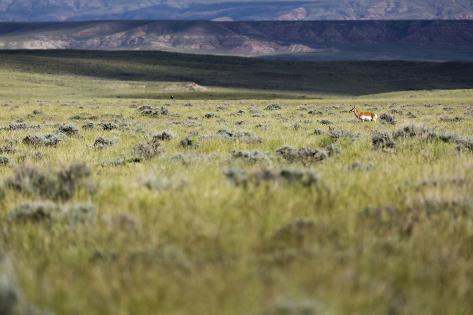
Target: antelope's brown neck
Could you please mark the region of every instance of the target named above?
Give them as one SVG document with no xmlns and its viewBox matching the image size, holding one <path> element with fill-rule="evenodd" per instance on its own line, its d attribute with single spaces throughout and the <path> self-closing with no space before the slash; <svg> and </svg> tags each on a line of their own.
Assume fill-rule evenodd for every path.
<svg viewBox="0 0 473 315">
<path fill-rule="evenodd" d="M 355 108 L 353 112 L 354 112 L 354 115 L 358 118 L 360 118 L 360 114 L 358 110 Z"/>
</svg>

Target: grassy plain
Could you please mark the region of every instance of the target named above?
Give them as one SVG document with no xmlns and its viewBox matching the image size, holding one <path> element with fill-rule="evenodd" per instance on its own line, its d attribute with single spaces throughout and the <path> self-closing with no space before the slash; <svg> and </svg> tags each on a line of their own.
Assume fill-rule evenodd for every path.
<svg viewBox="0 0 473 315">
<path fill-rule="evenodd" d="M 30 303 L 38 308 L 66 315 L 185 314 L 467 314 L 473 313 L 473 153 L 459 141 L 444 141 L 434 135 L 450 133 L 467 142 L 473 137 L 473 91 L 465 88 L 473 84 L 465 70 L 440 64 L 420 64 L 405 71 L 422 79 L 407 77 L 408 82 L 384 81 L 378 94 L 364 93 L 374 87 L 362 71 L 350 78 L 359 89 L 352 88 L 343 73 L 332 78 L 330 89 L 306 88 L 313 82 L 322 82 L 315 70 L 297 89 L 299 76 L 282 88 L 283 76 L 268 77 L 265 83 L 241 71 L 221 84 L 203 84 L 213 81 L 207 64 L 201 72 L 180 73 L 182 80 L 145 67 L 139 73 L 136 62 L 113 64 L 113 58 L 89 64 L 83 58 L 39 55 L 3 56 L 0 68 L 0 119 L 1 159 L 2 196 L 0 216 L 0 249 L 5 258 L 0 289 L 21 288 L 20 304 Z M 375 149 L 371 138 L 377 130 L 392 134 L 408 124 L 422 124 L 431 135 L 415 130 L 413 137 L 394 137 L 395 148 Z M 40 203 L 59 206 L 85 204 L 96 209 L 85 220 L 64 220 L 47 211 L 37 210 Z M 395 124 L 361 123 L 347 112 L 354 103 L 361 109 L 394 116 Z M 283 156 L 275 151 L 283 147 L 321 149 L 324 158 Z M 56 171 L 78 162 L 84 163 L 91 172 L 83 177 L 54 175 Z M 72 195 L 58 197 L 45 183 L 66 184 L 75 183 Z M 383 78 L 383 69 L 366 63 L 336 65 L 347 73 L 366 66 Z M 175 136 L 169 141 L 160 141 L 159 151 L 153 145 L 153 136 L 165 130 Z M 436 90 L 406 91 L 410 82 L 440 87 Z M 451 77 L 428 75 L 423 70 L 431 68 L 451 72 Z M 67 135 L 58 131 L 63 125 L 74 125 L 78 132 Z M 56 145 L 43 145 L 46 133 L 58 137 Z M 102 148 L 93 145 L 99 137 L 111 142 Z M 24 138 L 37 135 L 40 142 L 33 145 Z M 328 66 L 324 64 L 304 64 L 310 69 Z M 26 205 L 22 216 L 15 216 L 20 205 Z M 181 141 L 189 137 L 193 145 L 182 146 Z M 243 63 L 252 61 L 227 59 Z"/>
</svg>

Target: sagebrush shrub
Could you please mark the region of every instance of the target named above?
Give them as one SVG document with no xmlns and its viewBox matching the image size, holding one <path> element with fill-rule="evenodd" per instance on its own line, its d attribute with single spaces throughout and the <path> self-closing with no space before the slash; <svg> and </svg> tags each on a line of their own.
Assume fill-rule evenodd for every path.
<svg viewBox="0 0 473 315">
<path fill-rule="evenodd" d="M 329 158 L 329 152 L 323 149 L 305 148 L 295 149 L 287 146 L 281 148 L 276 151 L 276 153 L 286 160 L 290 162 L 303 162 L 308 163 L 317 162 L 325 160 Z"/>
<path fill-rule="evenodd" d="M 266 106 L 265 109 L 265 110 L 272 111 L 280 110 L 282 109 L 281 105 L 277 104 L 270 104 Z"/>
<path fill-rule="evenodd" d="M 222 138 L 237 141 L 239 141 L 243 143 L 261 143 L 262 139 L 256 135 L 252 133 L 245 131 L 231 131 L 224 129 L 220 129 L 222 130 L 217 131 L 217 135 Z"/>
<path fill-rule="evenodd" d="M 103 122 L 98 125 L 104 130 L 108 130 L 106 131 L 117 129 L 119 127 L 118 124 L 117 124 L 113 122 Z"/>
<path fill-rule="evenodd" d="M 110 139 L 106 139 L 102 137 L 98 137 L 94 142 L 93 147 L 99 149 L 103 149 L 107 147 L 112 146 L 117 141 Z"/>
<path fill-rule="evenodd" d="M 64 124 L 60 126 L 59 125 L 58 131 L 59 129 L 59 132 L 63 133 L 69 136 L 71 136 L 79 134 L 79 130 L 75 125 L 69 124 Z"/>
<path fill-rule="evenodd" d="M 10 159 L 8 157 L 4 156 L 0 156 L 0 166 L 3 165 L 8 165 L 10 163 Z"/>
<path fill-rule="evenodd" d="M 375 149 L 391 149 L 395 148 L 396 143 L 395 142 L 392 135 L 389 132 L 385 131 L 380 131 L 382 132 L 376 131 L 372 136 L 372 144 Z"/>
<path fill-rule="evenodd" d="M 24 203 L 14 208 L 9 211 L 8 216 L 9 220 L 13 222 L 23 223 L 30 222 L 35 223 L 47 221 L 50 221 L 60 210 L 59 206 L 53 202 L 49 201 L 40 202 L 40 201 L 38 202 Z"/>
<path fill-rule="evenodd" d="M 142 115 L 144 116 L 153 117 L 165 116 L 169 114 L 169 110 L 165 107 L 154 107 L 146 105 L 138 108 L 138 112 Z"/>
<path fill-rule="evenodd" d="M 63 136 L 60 134 L 47 134 L 42 136 L 34 135 L 29 135 L 24 138 L 23 137 L 22 143 L 27 145 L 36 146 L 55 146 L 60 143 L 63 139 Z"/>
<path fill-rule="evenodd" d="M 319 183 L 319 177 L 315 170 L 311 169 L 284 168 L 282 169 L 264 169 L 251 171 L 247 171 L 240 169 L 233 168 L 226 171 L 225 175 L 231 182 L 237 186 L 247 187 L 251 185 L 259 186 L 265 184 L 292 184 L 304 186 L 306 187 L 315 186 Z"/>
<path fill-rule="evenodd" d="M 163 131 L 153 136 L 153 138 L 160 139 L 158 140 L 165 141 L 169 141 L 175 138 L 175 134 L 169 131 Z"/>
<path fill-rule="evenodd" d="M 66 200 L 71 199 L 77 190 L 81 188 L 91 188 L 87 184 L 86 180 L 90 177 L 91 173 L 90 169 L 83 163 L 74 163 L 56 170 L 40 169 L 36 167 L 28 165 L 21 166 L 15 169 L 14 175 L 5 181 L 5 187 L 28 195 L 37 196 L 53 200 Z"/>
<path fill-rule="evenodd" d="M 74 225 L 75 224 L 90 222 L 95 219 L 96 212 L 95 207 L 91 204 L 67 204 L 63 205 L 55 203 L 51 201 L 36 201 L 34 202 L 24 203 L 16 207 L 9 210 L 8 217 L 10 222 L 19 223 L 25 223 L 58 222 L 63 222 Z"/>
<path fill-rule="evenodd" d="M 193 136 L 187 136 L 187 137 L 181 140 L 180 145 L 184 148 L 188 149 L 189 148 L 196 148 L 198 145 L 197 141 L 195 140 Z"/>
<path fill-rule="evenodd" d="M 38 129 L 42 128 L 38 125 L 29 124 L 25 122 L 13 122 L 15 123 L 10 123 L 7 129 L 12 130 L 16 130 L 33 129 Z"/>
<path fill-rule="evenodd" d="M 134 152 L 135 156 L 144 159 L 150 159 L 155 157 L 159 155 L 164 152 L 164 149 L 162 148 L 160 140 L 158 138 L 154 138 L 146 142 L 142 143 L 139 144 L 134 147 Z"/>
<path fill-rule="evenodd" d="M 270 159 L 269 155 L 263 152 L 256 150 L 253 150 L 249 151 L 233 151 L 232 153 L 232 157 L 236 159 L 240 159 L 245 160 L 251 162 L 265 161 L 269 161 Z"/>
<path fill-rule="evenodd" d="M 386 113 L 383 113 L 380 117 L 379 119 L 382 124 L 389 124 L 394 125 L 396 122 L 394 116 L 390 115 Z"/>
<path fill-rule="evenodd" d="M 352 140 L 353 140 L 359 137 L 359 135 L 354 133 L 350 131 L 345 130 L 337 129 L 330 127 L 328 133 L 331 138 L 336 140 L 346 138 Z"/>
</svg>

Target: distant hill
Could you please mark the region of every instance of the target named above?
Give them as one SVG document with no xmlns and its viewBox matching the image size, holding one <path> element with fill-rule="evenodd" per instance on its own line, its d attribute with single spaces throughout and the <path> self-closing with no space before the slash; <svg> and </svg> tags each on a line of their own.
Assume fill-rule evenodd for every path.
<svg viewBox="0 0 473 315">
<path fill-rule="evenodd" d="M 22 51 L 13 51 L 0 51 L 0 73 L 19 73 L 56 74 L 60 75 L 141 82 L 170 82 L 185 84 L 185 90 L 192 94 L 184 97 L 208 99 L 214 97 L 221 99 L 222 95 L 214 94 L 219 88 L 248 89 L 239 93 L 249 93 L 265 91 L 262 97 L 273 98 L 276 93 L 297 92 L 305 92 L 296 97 L 303 97 L 304 93 L 344 95 L 363 95 L 388 92 L 415 90 L 450 89 L 473 89 L 473 62 L 438 62 L 382 61 L 293 62 L 224 56 L 192 55 L 150 51 L 78 51 L 74 50 Z M 113 91 L 113 96 L 126 98 L 169 98 L 169 91 L 149 88 L 146 93 Z M 8 82 L 4 82 L 5 87 L 2 92 L 8 92 Z"/>
<path fill-rule="evenodd" d="M 374 19 L 473 19 L 473 1 L 469 0 L 322 0 L 295 1 L 291 0 L 281 1 L 274 0 L 244 1 L 206 0 L 136 0 L 130 1 L 120 0 L 0 0 L 0 21 L 56 21 L 117 19 L 122 20 L 136 19 L 195 20 L 233 20 L 237 21 L 248 20 L 345 20 Z"/>
<path fill-rule="evenodd" d="M 78 49 L 101 50 L 160 50 L 178 52 L 251 56 L 273 56 L 311 60 L 364 59 L 455 60 L 473 60 L 473 21 L 460 21 L 286 21 L 264 22 L 154 21 L 111 21 L 52 23 L 0 23 L 0 49 Z"/>
</svg>

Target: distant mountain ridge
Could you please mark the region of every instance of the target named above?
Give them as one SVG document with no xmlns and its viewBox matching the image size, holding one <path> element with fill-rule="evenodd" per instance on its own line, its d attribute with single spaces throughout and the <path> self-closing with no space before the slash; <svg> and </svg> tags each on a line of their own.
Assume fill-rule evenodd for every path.
<svg viewBox="0 0 473 315">
<path fill-rule="evenodd" d="M 135 0 L 131 1 L 121 0 L 0 0 L 0 21 L 78 21 L 111 19 L 126 20 L 134 19 L 139 20 L 147 19 L 172 20 L 208 20 L 223 21 L 266 20 L 374 20 L 396 19 L 401 20 L 424 19 L 473 19 L 473 1 L 469 0 L 336 0 L 282 0 L 237 1 L 197 0 Z"/>
<path fill-rule="evenodd" d="M 192 53 L 256 56 L 281 55 L 331 59 L 336 56 L 345 54 L 347 59 L 464 59 L 473 60 L 473 21 L 303 21 L 237 22 L 185 21 L 105 21 L 54 23 L 0 23 L 0 49 L 79 49 L 102 50 L 159 50 Z M 410 53 L 415 53 L 414 58 L 410 58 Z"/>
</svg>

